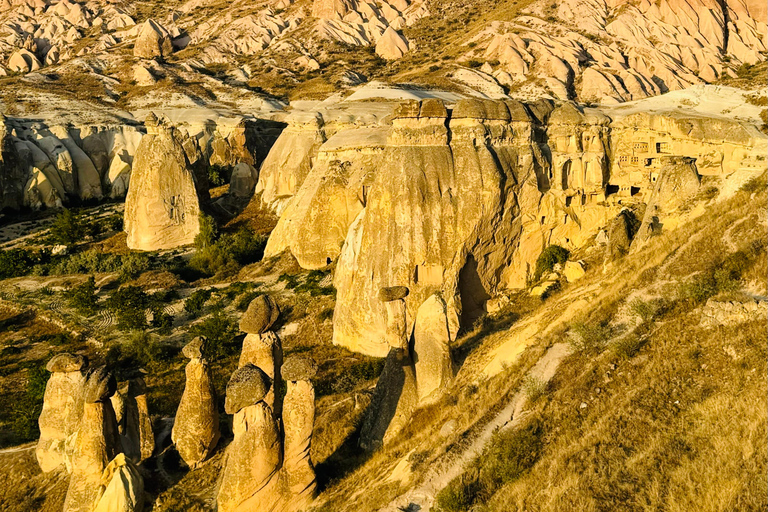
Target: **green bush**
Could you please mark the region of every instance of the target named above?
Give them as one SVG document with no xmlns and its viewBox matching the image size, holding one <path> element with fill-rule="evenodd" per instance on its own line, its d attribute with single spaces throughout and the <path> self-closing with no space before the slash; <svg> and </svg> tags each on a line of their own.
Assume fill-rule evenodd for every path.
<svg viewBox="0 0 768 512">
<path fill-rule="evenodd" d="M 194 240 L 195 247 L 199 250 L 203 249 L 212 245 L 215 243 L 219 236 L 217 223 L 213 217 L 202 213 L 199 218 L 199 231 Z"/>
<path fill-rule="evenodd" d="M 127 281 L 131 279 L 134 279 L 146 271 L 150 269 L 150 260 L 146 254 L 133 252 L 125 255 L 120 258 L 119 277 L 120 281 Z"/>
<path fill-rule="evenodd" d="M 160 343 L 156 337 L 144 331 L 134 331 L 127 340 L 112 344 L 109 348 L 106 355 L 106 364 L 116 372 L 121 378 L 135 371 L 137 367 L 152 368 L 165 363 L 178 353 L 178 349 L 174 347 Z"/>
<path fill-rule="evenodd" d="M 88 230 L 86 225 L 81 215 L 77 214 L 69 209 L 65 209 L 57 215 L 51 226 L 50 231 L 51 236 L 55 243 L 70 246 L 82 241 Z"/>
<path fill-rule="evenodd" d="M 199 289 L 192 293 L 184 302 L 184 310 L 188 313 L 190 317 L 195 318 L 199 316 L 202 312 L 205 304 L 210 298 L 213 292 L 213 289 Z"/>
<path fill-rule="evenodd" d="M 189 331 L 192 335 L 205 337 L 207 341 L 207 349 L 211 359 L 216 359 L 224 354 L 226 349 L 234 345 L 234 339 L 238 332 L 237 326 L 234 320 L 220 310 L 215 310 L 211 316 L 192 326 Z"/>
<path fill-rule="evenodd" d="M 124 330 L 146 329 L 147 325 L 146 310 L 150 304 L 149 296 L 140 288 L 135 286 L 124 286 L 113 293 L 107 300 L 105 304 L 107 308 L 114 312 L 117 317 L 119 327 Z"/>
<path fill-rule="evenodd" d="M 226 270 L 235 271 L 244 265 L 258 261 L 262 258 L 266 241 L 266 237 L 256 236 L 252 230 L 246 227 L 242 227 L 234 233 L 225 233 L 211 242 L 210 233 L 202 238 L 202 230 L 196 239 L 197 250 L 188 264 L 191 268 L 206 275 L 210 276 Z"/>
<path fill-rule="evenodd" d="M 741 287 L 741 276 L 749 267 L 754 254 L 749 254 L 749 250 L 741 250 L 728 255 L 719 262 L 715 262 L 706 270 L 698 274 L 691 279 L 681 284 L 679 290 L 680 298 L 696 304 L 703 303 L 708 299 L 720 293 L 728 293 L 736 291 Z"/>
<path fill-rule="evenodd" d="M 625 359 L 630 359 L 636 355 L 645 343 L 645 339 L 640 337 L 635 332 L 627 335 L 619 337 L 612 343 L 611 347 L 614 353 L 618 356 Z"/>
<path fill-rule="evenodd" d="M 535 419 L 520 428 L 497 432 L 483 450 L 482 454 L 473 461 L 464 473 L 450 482 L 436 497 L 436 509 L 440 512 L 466 512 L 476 505 L 486 503 L 501 487 L 514 481 L 534 465 L 541 455 L 543 444 L 543 428 L 539 420 Z"/>
<path fill-rule="evenodd" d="M 38 418 L 42 409 L 43 401 L 46 385 L 50 375 L 42 364 L 38 366 L 32 366 L 28 368 L 28 379 L 25 391 L 22 397 L 14 402 L 11 412 L 11 427 L 19 443 L 33 440 L 39 437 Z"/>
<path fill-rule="evenodd" d="M 41 264 L 47 258 L 47 253 L 36 252 L 20 249 L 0 250 L 0 278 L 4 279 L 23 276 L 29 274 L 35 265 Z"/>
<path fill-rule="evenodd" d="M 567 261 L 570 253 L 567 249 L 557 245 L 550 245 L 541 253 L 537 259 L 534 280 L 537 281 L 547 272 L 551 272 L 556 264 L 562 264 Z"/>
<path fill-rule="evenodd" d="M 77 312 L 85 316 L 91 316 L 96 312 L 98 301 L 94 276 L 89 276 L 88 280 L 84 283 L 71 289 L 65 294 L 68 299 L 70 306 L 74 308 Z"/>
<path fill-rule="evenodd" d="M 631 312 L 641 318 L 643 322 L 651 322 L 664 312 L 668 306 L 667 301 L 661 298 L 657 298 L 646 301 L 636 297 L 629 305 Z"/>
<path fill-rule="evenodd" d="M 611 329 L 606 325 L 594 323 L 590 324 L 577 322 L 570 326 L 569 341 L 575 350 L 579 352 L 596 353 L 601 351 L 607 344 L 611 336 Z"/>
</svg>

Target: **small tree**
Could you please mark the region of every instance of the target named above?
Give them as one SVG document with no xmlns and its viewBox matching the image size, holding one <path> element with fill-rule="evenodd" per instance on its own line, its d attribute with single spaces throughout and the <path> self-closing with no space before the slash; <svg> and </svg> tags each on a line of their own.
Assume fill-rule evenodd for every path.
<svg viewBox="0 0 768 512">
<path fill-rule="evenodd" d="M 73 245 L 83 239 L 87 230 L 81 216 L 68 209 L 65 209 L 57 215 L 49 231 L 55 242 L 68 246 Z"/>
<path fill-rule="evenodd" d="M 206 337 L 208 350 L 211 354 L 211 358 L 215 359 L 222 355 L 226 346 L 231 344 L 237 333 L 237 328 L 235 322 L 221 310 L 217 308 L 212 315 L 201 322 L 192 326 L 190 332 L 192 335 Z"/>
<path fill-rule="evenodd" d="M 552 271 L 555 264 L 562 264 L 567 261 L 570 253 L 567 249 L 557 245 L 550 245 L 538 256 L 536 263 L 535 280 L 538 281 L 542 276 L 546 272 Z"/>
<path fill-rule="evenodd" d="M 96 311 L 98 300 L 96 293 L 95 278 L 91 275 L 86 282 L 74 288 L 67 293 L 70 305 L 79 313 L 85 316 L 92 316 Z"/>
<path fill-rule="evenodd" d="M 149 297 L 141 288 L 134 286 L 126 286 L 113 293 L 107 301 L 107 307 L 111 310 L 115 312 L 118 320 L 118 325 L 121 329 L 128 330 L 144 329 L 147 327 L 146 310 L 149 304 Z"/>
<path fill-rule="evenodd" d="M 218 228 L 215 220 L 210 216 L 205 214 L 201 214 L 199 220 L 199 226 L 200 230 L 194 240 L 195 247 L 199 250 L 204 249 L 214 244 L 219 237 Z"/>
</svg>

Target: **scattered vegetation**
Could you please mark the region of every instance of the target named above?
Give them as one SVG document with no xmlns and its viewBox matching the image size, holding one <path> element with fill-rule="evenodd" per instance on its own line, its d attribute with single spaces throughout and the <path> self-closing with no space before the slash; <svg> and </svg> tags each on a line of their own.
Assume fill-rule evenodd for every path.
<svg viewBox="0 0 768 512">
<path fill-rule="evenodd" d="M 206 318 L 201 322 L 193 325 L 189 331 L 191 335 L 206 337 L 209 357 L 213 360 L 217 359 L 230 349 L 236 351 L 239 347 L 235 340 L 238 333 L 236 322 L 220 309 L 216 309 L 212 315 Z"/>
<path fill-rule="evenodd" d="M 534 280 L 537 281 L 547 272 L 551 272 L 556 264 L 562 264 L 566 262 L 570 253 L 567 249 L 557 245 L 550 245 L 541 253 L 537 259 Z"/>
<path fill-rule="evenodd" d="M 244 226 L 232 233 L 220 234 L 213 218 L 203 215 L 200 220 L 200 232 L 195 239 L 196 251 L 189 263 L 190 268 L 206 276 L 212 276 L 224 272 L 234 273 L 243 266 L 261 260 L 266 243 L 266 237 L 257 235 L 249 228 Z"/>
<path fill-rule="evenodd" d="M 84 283 L 69 290 L 65 295 L 68 299 L 71 306 L 79 313 L 87 317 L 95 314 L 97 308 L 98 300 L 96 293 L 95 276 L 89 276 L 88 280 Z"/>
<path fill-rule="evenodd" d="M 39 437 L 38 418 L 42 409 L 43 399 L 46 385 L 50 375 L 43 365 L 34 365 L 27 368 L 27 382 L 25 391 L 13 404 L 10 416 L 12 429 L 19 443 L 30 441 Z"/>
<path fill-rule="evenodd" d="M 136 286 L 125 286 L 112 293 L 105 303 L 105 306 L 116 315 L 119 328 L 126 330 L 142 330 L 147 328 L 147 322 L 146 311 L 150 304 L 149 295 L 140 288 Z"/>
</svg>

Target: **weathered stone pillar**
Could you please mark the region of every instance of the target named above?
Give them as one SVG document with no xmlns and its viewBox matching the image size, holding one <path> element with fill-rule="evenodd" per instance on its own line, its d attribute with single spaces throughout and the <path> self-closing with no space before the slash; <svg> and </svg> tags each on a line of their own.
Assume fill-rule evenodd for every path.
<svg viewBox="0 0 768 512">
<path fill-rule="evenodd" d="M 78 429 L 83 412 L 83 390 L 86 380 L 83 372 L 87 365 L 87 359 L 82 356 L 65 353 L 54 356 L 49 362 L 46 367 L 52 374 L 47 383 L 44 398 L 43 407 L 38 420 L 40 435 L 35 454 L 41 468 L 45 473 L 53 470 L 65 463 L 67 439 L 73 435 Z"/>
<path fill-rule="evenodd" d="M 171 436 L 182 459 L 193 469 L 198 466 L 212 453 L 220 437 L 219 420 L 215 390 L 213 385 L 210 367 L 204 357 L 205 353 L 205 339 L 197 337 L 184 347 L 183 352 L 190 360 L 185 369 L 186 377 L 185 388 L 177 412 Z"/>
</svg>

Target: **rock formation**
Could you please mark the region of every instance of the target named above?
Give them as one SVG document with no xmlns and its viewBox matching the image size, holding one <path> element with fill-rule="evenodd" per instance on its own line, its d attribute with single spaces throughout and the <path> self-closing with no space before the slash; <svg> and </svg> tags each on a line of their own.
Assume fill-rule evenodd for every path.
<svg viewBox="0 0 768 512">
<path fill-rule="evenodd" d="M 279 418 L 282 410 L 282 403 L 274 393 L 281 385 L 280 369 L 283 361 L 282 345 L 275 332 L 269 330 L 279 318 L 280 310 L 273 298 L 267 295 L 260 295 L 251 301 L 239 324 L 240 330 L 246 333 L 239 361 L 238 367 L 242 368 L 249 364 L 256 366 L 265 372 L 274 383 L 263 400 L 272 410 L 276 418 Z"/>
<path fill-rule="evenodd" d="M 307 357 L 295 356 L 288 359 L 281 369 L 281 375 L 286 384 L 286 393 L 284 398 L 282 415 L 284 435 L 284 459 L 282 471 L 288 489 L 285 510 L 306 510 L 314 497 L 316 489 L 315 473 L 310 456 L 311 440 L 313 431 L 315 411 L 315 392 L 311 381 L 317 370 L 315 362 Z"/>
<path fill-rule="evenodd" d="M 116 380 L 103 366 L 90 374 L 83 389 L 84 402 L 82 418 L 72 444 L 74 448 L 72 455 L 71 477 L 64 505 L 64 512 L 90 512 L 98 499 L 103 472 L 109 463 L 122 451 L 115 414 L 109 399 L 116 389 Z"/>
<path fill-rule="evenodd" d="M 395 60 L 401 58 L 409 49 L 409 42 L 400 34 L 398 34 L 391 26 L 386 29 L 377 43 L 375 49 L 376 54 L 387 60 Z"/>
<path fill-rule="evenodd" d="M 164 28 L 152 19 L 148 19 L 141 27 L 137 38 L 134 44 L 134 55 L 139 58 L 150 59 L 157 57 L 162 58 L 171 54 L 173 50 L 170 36 L 165 28 Z"/>
<path fill-rule="evenodd" d="M 279 317 L 280 312 L 279 308 L 273 299 L 268 295 L 260 295 L 251 301 L 239 324 L 240 330 L 248 333 L 257 334 L 261 334 L 269 330 Z"/>
<path fill-rule="evenodd" d="M 214 450 L 220 437 L 218 412 L 215 391 L 212 380 L 211 371 L 205 358 L 205 339 L 197 337 L 184 347 L 183 352 L 190 360 L 185 369 L 186 379 L 185 387 L 175 419 L 171 437 L 180 455 L 187 465 L 193 469 L 201 464 Z"/>
<path fill-rule="evenodd" d="M 83 412 L 86 377 L 83 372 L 87 366 L 87 360 L 82 356 L 63 353 L 55 356 L 49 361 L 46 367 L 52 374 L 46 385 L 42 411 L 38 420 L 40 435 L 35 454 L 41 469 L 45 472 L 51 471 L 63 465 L 69 457 L 67 446 L 68 442 L 79 428 Z"/>
<path fill-rule="evenodd" d="M 143 378 L 139 377 L 128 381 L 126 391 L 123 396 L 123 413 L 117 417 L 124 451 L 127 457 L 136 463 L 140 462 L 152 456 L 154 449 L 154 436 L 147 405 L 146 386 Z"/>
<path fill-rule="evenodd" d="M 158 122 L 151 115 L 146 124 L 149 132 L 142 140 L 136 152 L 131 173 L 131 183 L 126 199 L 124 221 L 128 247 L 146 251 L 172 248 L 192 243 L 199 232 L 199 218 L 201 211 L 201 203 L 207 199 L 204 184 L 198 185 L 199 177 L 192 166 L 199 158 L 199 150 L 191 139 L 184 139 L 177 130 L 165 123 Z"/>
<path fill-rule="evenodd" d="M 225 465 L 217 497 L 218 510 L 225 512 L 256 510 L 270 511 L 275 510 L 282 497 L 278 487 L 280 480 L 276 477 L 282 462 L 282 448 L 279 429 L 269 406 L 262 401 L 271 384 L 269 377 L 262 371 L 252 365 L 246 365 L 235 372 L 227 387 L 227 413 L 234 414 L 233 425 L 234 439 L 227 449 Z"/>
<path fill-rule="evenodd" d="M 107 466 L 104 470 L 98 491 L 98 496 L 93 508 L 88 512 L 142 512 L 144 502 L 144 490 L 143 479 L 138 469 L 131 460 L 121 453 L 116 456 Z"/>
<path fill-rule="evenodd" d="M 285 208 L 288 199 L 293 196 L 304 181 L 312 166 L 313 161 L 321 144 L 326 140 L 322 116 L 318 114 L 310 114 L 298 113 L 287 118 L 288 125 L 283 131 L 264 161 L 260 170 L 259 181 L 255 190 L 255 194 L 261 194 L 261 201 L 272 209 L 278 212 Z"/>
<path fill-rule="evenodd" d="M 419 307 L 414 324 L 412 355 L 416 377 L 416 385 L 420 404 L 427 403 L 435 399 L 438 395 L 450 382 L 453 378 L 453 367 L 449 345 L 452 340 L 450 331 L 446 303 L 437 295 L 432 295 Z"/>
<path fill-rule="evenodd" d="M 660 233 L 664 225 L 666 216 L 673 212 L 695 196 L 700 187 L 700 177 L 696 168 L 695 159 L 684 157 L 662 157 L 658 179 L 648 202 L 642 222 L 632 243 L 632 251 L 636 251 L 648 242 L 653 235 Z"/>
</svg>

